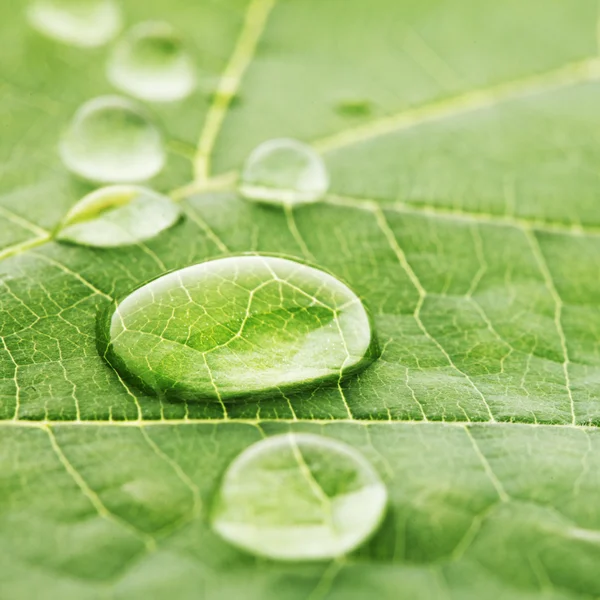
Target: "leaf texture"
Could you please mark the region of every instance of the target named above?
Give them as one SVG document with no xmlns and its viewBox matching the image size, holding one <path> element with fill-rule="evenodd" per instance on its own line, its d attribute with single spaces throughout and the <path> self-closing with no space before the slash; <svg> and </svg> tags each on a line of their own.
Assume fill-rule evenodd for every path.
<svg viewBox="0 0 600 600">
<path fill-rule="evenodd" d="M 453 598 L 576 599 L 600 597 L 596 566 L 600 558 L 599 462 L 600 320 L 600 229 L 597 116 L 600 94 L 596 2 L 482 1 L 241 0 L 124 2 L 127 24 L 156 19 L 171 21 L 189 41 L 202 74 L 199 90 L 182 104 L 149 106 L 168 139 L 169 165 L 152 185 L 179 200 L 186 218 L 154 239 L 127 248 L 95 249 L 58 243 L 51 238 L 65 214 L 90 188 L 70 176 L 57 158 L 57 139 L 79 105 L 96 95 L 113 93 L 104 72 L 108 49 L 82 50 L 47 41 L 27 27 L 22 4 L 11 0 L 0 7 L 2 95 L 0 162 L 0 424 L 1 431 L 0 570 L 3 597 L 271 599 Z M 339 385 L 230 404 L 226 419 L 219 404 L 163 401 L 131 387 L 101 359 L 96 348 L 96 315 L 114 299 L 162 272 L 241 251 L 285 254 L 319 265 L 349 284 L 370 310 L 383 354 L 368 369 Z M 288 430 L 320 433 L 344 440 L 365 453 L 388 484 L 392 503 L 384 526 L 368 544 L 341 562 L 287 565 L 256 559 L 230 548 L 209 529 L 207 515 L 218 481 L 230 461 L 253 441 Z M 245 157 L 262 140 L 287 136 L 309 142 L 323 154 L 333 181 L 325 201 L 293 211 L 261 207 L 240 199 L 233 184 Z"/>
</svg>

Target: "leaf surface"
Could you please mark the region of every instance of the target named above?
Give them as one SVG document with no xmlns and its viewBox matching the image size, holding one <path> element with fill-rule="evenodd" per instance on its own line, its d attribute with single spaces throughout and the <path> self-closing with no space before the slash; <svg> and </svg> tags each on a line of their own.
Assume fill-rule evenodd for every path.
<svg viewBox="0 0 600 600">
<path fill-rule="evenodd" d="M 202 74 L 199 90 L 182 103 L 149 106 L 168 139 L 169 165 L 152 185 L 180 200 L 185 219 L 153 239 L 128 248 L 96 249 L 52 242 L 53 231 L 89 188 L 69 175 L 58 159 L 57 142 L 76 107 L 96 95 L 114 93 L 104 75 L 108 48 L 85 51 L 47 41 L 28 28 L 21 4 L 11 1 L 0 7 L 2 106 L 0 146 L 0 452 L 2 468 L 0 570 L 3 597 L 277 599 L 442 598 L 591 598 L 600 596 L 595 567 L 600 559 L 599 459 L 600 300 L 600 230 L 597 117 L 600 94 L 595 2 L 442 1 L 268 0 L 206 2 L 130 0 L 124 6 L 127 24 L 156 19 L 171 21 L 189 43 Z M 230 404 L 226 420 L 219 404 L 159 400 L 128 385 L 101 359 L 96 348 L 96 314 L 116 298 L 160 273 L 223 255 L 250 251 L 285 254 L 319 265 L 349 284 L 370 310 L 383 353 L 378 361 L 340 385 Z M 253 441 L 288 430 L 316 432 L 344 440 L 365 453 L 389 486 L 391 506 L 383 527 L 367 545 L 340 562 L 287 565 L 254 558 L 232 549 L 209 530 L 207 515 L 220 477 L 230 461 Z M 265 139 L 289 136 L 311 143 L 322 152 L 333 180 L 326 201 L 294 211 L 267 208 L 239 199 L 232 184 L 247 153 Z"/>
</svg>

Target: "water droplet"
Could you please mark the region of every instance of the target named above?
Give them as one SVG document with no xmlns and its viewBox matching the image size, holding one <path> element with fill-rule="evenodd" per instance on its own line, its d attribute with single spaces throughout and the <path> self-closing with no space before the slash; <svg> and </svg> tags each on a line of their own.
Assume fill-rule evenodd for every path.
<svg viewBox="0 0 600 600">
<path fill-rule="evenodd" d="M 316 435 L 291 433 L 272 437 L 253 444 L 236 458 L 225 473 L 212 510 L 212 523 L 215 530 L 229 542 L 252 553 L 280 560 L 309 560 L 333 558 L 350 552 L 366 540 L 379 526 L 383 518 L 387 501 L 387 490 L 374 468 L 359 452 L 342 442 Z"/>
<path fill-rule="evenodd" d="M 363 368 L 376 357 L 376 348 L 367 312 L 358 297 L 343 283 L 323 271 L 291 260 L 270 256 L 245 255 L 212 260 L 168 273 L 138 288 L 117 303 L 99 321 L 99 351 L 121 374 L 140 387 L 154 394 L 188 400 L 225 401 L 249 395 L 259 395 L 285 389 L 293 390 L 325 380 L 334 380 Z"/>
<path fill-rule="evenodd" d="M 60 152 L 63 162 L 74 173 L 86 179 L 104 183 L 136 182 L 149 179 L 157 174 L 165 164 L 165 151 L 160 133 L 140 107 L 127 99 L 116 96 L 105 96 L 90 100 L 78 109 L 61 141 Z"/>
<path fill-rule="evenodd" d="M 181 212 L 179 207 L 169 198 L 144 187 L 127 185 L 104 187 L 85 196 L 67 214 L 62 228 L 58 234 L 56 239 L 96 247 L 111 247 L 135 244 L 153 237 L 174 224 L 180 218 Z"/>
<path fill-rule="evenodd" d="M 38 31 L 46 36 L 67 44 L 85 47 L 95 47 L 104 45 L 116 35 L 121 26 L 121 14 L 118 4 L 113 0 L 34 0 L 28 8 L 27 14 L 30 24 Z"/>
<path fill-rule="evenodd" d="M 251 153 L 244 166 L 239 189 L 241 195 L 252 201 L 284 205 L 296 205 L 318 201 L 328 189 L 329 177 L 322 159 L 310 146 L 295 140 L 282 138 L 270 140 L 261 144 Z"/>
<path fill-rule="evenodd" d="M 156 22 L 146 22 L 134 26 L 117 45 L 108 63 L 107 76 L 116 87 L 125 92 L 144 100 L 160 102 L 168 102 L 180 100 L 191 94 L 197 83 L 195 64 L 175 30 L 168 23 Z"/>
</svg>

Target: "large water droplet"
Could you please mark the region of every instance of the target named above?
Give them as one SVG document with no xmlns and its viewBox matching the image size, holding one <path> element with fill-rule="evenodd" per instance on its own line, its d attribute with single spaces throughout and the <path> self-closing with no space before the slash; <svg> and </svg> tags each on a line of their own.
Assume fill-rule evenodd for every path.
<svg viewBox="0 0 600 600">
<path fill-rule="evenodd" d="M 244 166 L 239 187 L 240 194 L 247 199 L 260 202 L 283 205 L 298 205 L 317 201 L 326 193 L 329 183 L 328 173 L 321 158 L 310 146 L 295 140 L 285 138 L 270 140 L 261 144 L 251 153 Z"/>
<path fill-rule="evenodd" d="M 77 175 L 90 180 L 105 183 L 135 182 L 149 179 L 157 174 L 165 164 L 165 151 L 160 133 L 141 108 L 129 100 L 116 96 L 103 96 L 89 101 L 78 109 L 61 141 L 60 154 L 66 166 Z"/>
<path fill-rule="evenodd" d="M 214 504 L 212 514 L 213 527 L 220 535 L 234 545 L 253 553 L 280 560 L 308 560 L 333 558 L 348 553 L 362 543 L 377 529 L 383 518 L 387 501 L 387 490 L 374 468 L 359 452 L 346 444 L 329 438 L 310 434 L 286 434 L 272 437 L 254 444 L 237 457 L 226 471 Z"/>
<path fill-rule="evenodd" d="M 167 102 L 180 100 L 186 97 L 194 90 L 197 81 L 195 66 L 181 39 L 169 24 L 160 22 L 145 22 L 137 25 L 131 29 L 115 48 L 108 63 L 107 76 L 116 87 L 129 94 L 148 101 Z"/>
<path fill-rule="evenodd" d="M 99 322 L 99 352 L 123 375 L 139 386 L 158 395 L 193 400 L 225 401 L 238 397 L 298 388 L 328 379 L 336 380 L 365 366 L 375 358 L 375 345 L 367 312 L 359 299 L 346 285 L 327 273 L 291 260 L 269 256 L 244 255 L 208 261 L 166 274 L 138 288 L 116 304 Z"/>
<path fill-rule="evenodd" d="M 29 5 L 27 13 L 30 24 L 41 33 L 49 37 L 68 44 L 85 47 L 97 47 L 105 44 L 115 36 L 121 27 L 121 15 L 118 4 L 113 0 L 35 0 Z"/>
<path fill-rule="evenodd" d="M 179 207 L 169 198 L 144 187 L 125 185 L 105 187 L 88 194 L 71 209 L 66 217 L 62 228 L 56 236 L 58 240 L 96 247 L 111 247 L 135 244 L 151 238 L 171 226 L 180 218 L 181 212 Z"/>
</svg>

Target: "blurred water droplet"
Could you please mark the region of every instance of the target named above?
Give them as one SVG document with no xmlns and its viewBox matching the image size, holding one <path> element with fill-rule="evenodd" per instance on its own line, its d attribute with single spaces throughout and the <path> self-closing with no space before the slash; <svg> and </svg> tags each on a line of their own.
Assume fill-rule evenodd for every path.
<svg viewBox="0 0 600 600">
<path fill-rule="evenodd" d="M 28 7 L 27 13 L 30 24 L 38 31 L 44 35 L 63 43 L 84 47 L 95 47 L 104 45 L 112 39 L 118 32 L 121 26 L 121 14 L 119 6 L 114 0 L 34 0 Z"/>
<path fill-rule="evenodd" d="M 379 526 L 383 518 L 387 501 L 387 490 L 376 471 L 363 455 L 345 443 L 326 437 L 302 433 L 291 433 L 271 437 L 253 444 L 235 459 L 225 473 L 213 507 L 212 522 L 215 531 L 232 544 L 252 553 L 280 560 L 310 560 L 329 559 L 348 553 L 364 542 Z"/>
<path fill-rule="evenodd" d="M 160 102 L 168 102 L 180 100 L 190 95 L 196 87 L 197 81 L 196 70 L 193 60 L 177 33 L 168 23 L 156 22 L 146 22 L 134 26 L 115 47 L 107 65 L 107 76 L 116 87 L 125 92 L 144 100 Z"/>
<path fill-rule="evenodd" d="M 239 187 L 240 194 L 248 200 L 281 205 L 299 205 L 318 201 L 327 191 L 329 183 L 328 173 L 321 157 L 310 146 L 295 140 L 283 138 L 266 141 L 258 146 L 250 155 L 244 166 Z"/>
<path fill-rule="evenodd" d="M 156 175 L 163 167 L 165 162 L 165 151 L 160 133 L 141 108 L 129 100 L 116 96 L 102 96 L 89 101 L 78 109 L 61 140 L 60 147 L 61 158 L 67 167 L 76 174 L 88 180 L 106 183 L 135 182 L 149 179 Z"/>
<path fill-rule="evenodd" d="M 70 210 L 61 229 L 57 235 L 57 239 L 83 245 L 98 247 L 111 247 L 135 244 L 154 237 L 174 224 L 181 216 L 180 207 L 169 198 L 144 187 L 127 185 L 104 187 L 85 196 Z"/>
</svg>

